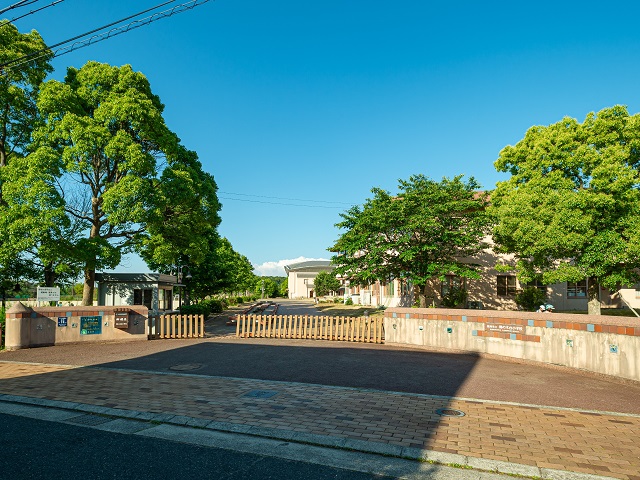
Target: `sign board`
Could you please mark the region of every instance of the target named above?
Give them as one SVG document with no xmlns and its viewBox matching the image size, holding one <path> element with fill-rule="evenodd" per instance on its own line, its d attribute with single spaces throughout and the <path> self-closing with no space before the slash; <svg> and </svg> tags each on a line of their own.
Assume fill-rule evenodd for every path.
<svg viewBox="0 0 640 480">
<path fill-rule="evenodd" d="M 81 316 L 80 319 L 80 335 L 102 334 L 102 316 Z"/>
<path fill-rule="evenodd" d="M 115 328 L 120 328 L 125 329 L 129 328 L 129 312 L 115 312 L 114 325 Z"/>
<path fill-rule="evenodd" d="M 490 323 L 486 323 L 485 328 L 486 331 L 521 334 L 525 333 L 525 326 L 521 325 L 504 324 Z"/>
<path fill-rule="evenodd" d="M 66 317 L 58 317 L 57 320 L 58 327 L 67 327 L 68 317 L 64 316 Z"/>
<path fill-rule="evenodd" d="M 39 302 L 60 301 L 60 287 L 43 287 L 37 286 L 37 301 Z"/>
</svg>

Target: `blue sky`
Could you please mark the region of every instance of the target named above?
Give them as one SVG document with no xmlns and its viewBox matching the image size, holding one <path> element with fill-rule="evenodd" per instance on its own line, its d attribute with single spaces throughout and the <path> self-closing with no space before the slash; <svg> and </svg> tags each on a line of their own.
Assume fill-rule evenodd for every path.
<svg viewBox="0 0 640 480">
<path fill-rule="evenodd" d="M 80 67 L 90 59 L 116 65 L 129 64 L 146 75 L 165 106 L 165 121 L 188 148 L 197 151 L 206 171 L 215 175 L 223 208 L 220 232 L 257 267 L 258 273 L 284 275 L 281 265 L 300 258 L 329 258 L 328 249 L 340 233 L 334 226 L 348 206 L 363 203 L 373 186 L 395 191 L 398 180 L 420 172 L 434 179 L 462 174 L 474 177 L 488 190 L 505 177 L 492 167 L 502 147 L 519 141 L 530 126 L 554 123 L 567 115 L 582 121 L 587 113 L 617 104 L 627 105 L 631 114 L 639 112 L 640 36 L 635 23 L 640 7 L 636 2 L 451 2 L 354 0 L 307 2 L 288 0 L 218 0 L 55 59 L 53 78 L 62 79 L 67 66 Z M 68 0 L 15 23 L 23 31 L 36 28 L 50 45 L 156 5 L 161 0 L 111 1 Z M 140 259 L 128 258 L 119 270 L 148 271 Z"/>
</svg>

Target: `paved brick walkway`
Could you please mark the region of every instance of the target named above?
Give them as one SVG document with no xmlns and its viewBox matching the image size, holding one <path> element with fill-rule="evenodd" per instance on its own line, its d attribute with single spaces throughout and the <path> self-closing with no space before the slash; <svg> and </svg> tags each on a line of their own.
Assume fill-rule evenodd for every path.
<svg viewBox="0 0 640 480">
<path fill-rule="evenodd" d="M 548 408 L 493 402 L 294 383 L 181 374 L 168 374 L 87 367 L 74 367 L 0 362 L 0 393 L 88 404 L 121 409 L 186 416 L 241 425 L 248 425 L 342 438 L 379 442 L 400 447 L 412 447 L 547 468 L 602 475 L 623 479 L 640 480 L 640 416 Z M 439 409 L 458 409 L 466 414 L 461 417 L 442 417 L 435 411 Z"/>
</svg>

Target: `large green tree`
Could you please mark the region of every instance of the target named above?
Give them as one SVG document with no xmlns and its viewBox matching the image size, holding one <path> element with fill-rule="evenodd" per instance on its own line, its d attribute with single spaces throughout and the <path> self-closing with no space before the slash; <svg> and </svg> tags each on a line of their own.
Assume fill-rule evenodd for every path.
<svg viewBox="0 0 640 480">
<path fill-rule="evenodd" d="M 159 171 L 166 165 L 169 169 L 175 164 L 185 161 L 185 150 L 180 148 L 177 136 L 166 127 L 162 114 L 164 107 L 157 96 L 152 93 L 149 83 L 143 74 L 133 71 L 130 66 L 117 67 L 90 61 L 80 69 L 69 68 L 64 82 L 52 81 L 43 84 L 38 99 L 38 108 L 46 119 L 46 124 L 33 132 L 35 148 L 27 160 L 42 165 L 42 174 L 55 180 L 48 182 L 49 190 L 46 195 L 58 195 L 69 218 L 83 223 L 85 235 L 74 243 L 75 255 L 84 265 L 83 305 L 92 303 L 96 269 L 116 267 L 122 254 L 135 248 L 150 219 L 149 214 L 153 209 Z"/>
<path fill-rule="evenodd" d="M 531 127 L 519 143 L 504 148 L 495 164 L 497 170 L 512 175 L 509 179 L 499 183 L 491 198 L 491 211 L 497 220 L 494 237 L 498 251 L 515 254 L 517 261 L 516 268 L 521 281 L 538 279 L 547 284 L 565 281 L 574 282 L 588 279 L 589 313 L 600 314 L 599 294 L 601 285 L 612 290 L 639 281 L 640 255 L 640 115 L 630 116 L 624 106 L 615 106 L 587 116 L 583 123 L 568 117 L 552 125 Z"/>
<path fill-rule="evenodd" d="M 483 239 L 489 231 L 490 219 L 485 213 L 487 202 L 486 194 L 479 192 L 480 185 L 472 178 L 464 182 L 461 175 L 452 179 L 444 178 L 438 182 L 421 175 L 415 175 L 406 180 L 400 180 L 397 195 L 378 188 L 372 190 L 373 198 L 367 200 L 362 207 L 355 206 L 342 215 L 343 221 L 335 225 L 345 231 L 329 250 L 336 253 L 331 260 L 337 266 L 335 273 L 349 279 L 353 283 L 364 285 L 391 278 L 405 278 L 414 285 L 422 288 L 420 299 L 421 306 L 425 305 L 425 297 L 429 281 L 451 274 L 467 278 L 479 278 L 477 267 L 468 259 L 484 247 Z"/>
<path fill-rule="evenodd" d="M 56 224 L 55 217 L 50 215 L 40 216 L 39 212 L 23 207 L 16 209 L 9 208 L 10 199 L 7 192 L 7 184 L 10 180 L 8 169 L 15 159 L 23 158 L 26 154 L 31 141 L 33 129 L 42 122 L 36 107 L 36 101 L 40 85 L 52 68 L 49 63 L 52 56 L 38 32 L 20 33 L 14 25 L 5 21 L 0 28 L 0 62 L 3 66 L 0 70 L 0 233 L 0 270 L 9 271 L 29 271 L 35 257 L 28 258 L 24 253 L 29 249 L 36 249 L 36 244 L 31 240 L 35 236 L 46 236 L 49 227 Z M 29 61 L 14 62 L 34 52 L 40 52 Z"/>
</svg>

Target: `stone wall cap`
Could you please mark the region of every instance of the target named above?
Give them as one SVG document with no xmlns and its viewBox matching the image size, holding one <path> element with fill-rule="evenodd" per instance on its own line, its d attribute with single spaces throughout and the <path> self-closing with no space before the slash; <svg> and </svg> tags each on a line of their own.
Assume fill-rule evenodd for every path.
<svg viewBox="0 0 640 480">
<path fill-rule="evenodd" d="M 24 313 L 30 313 L 34 311 L 31 308 L 26 306 L 19 301 L 15 303 L 14 303 L 10 309 L 5 313 L 9 314 Z"/>
</svg>

